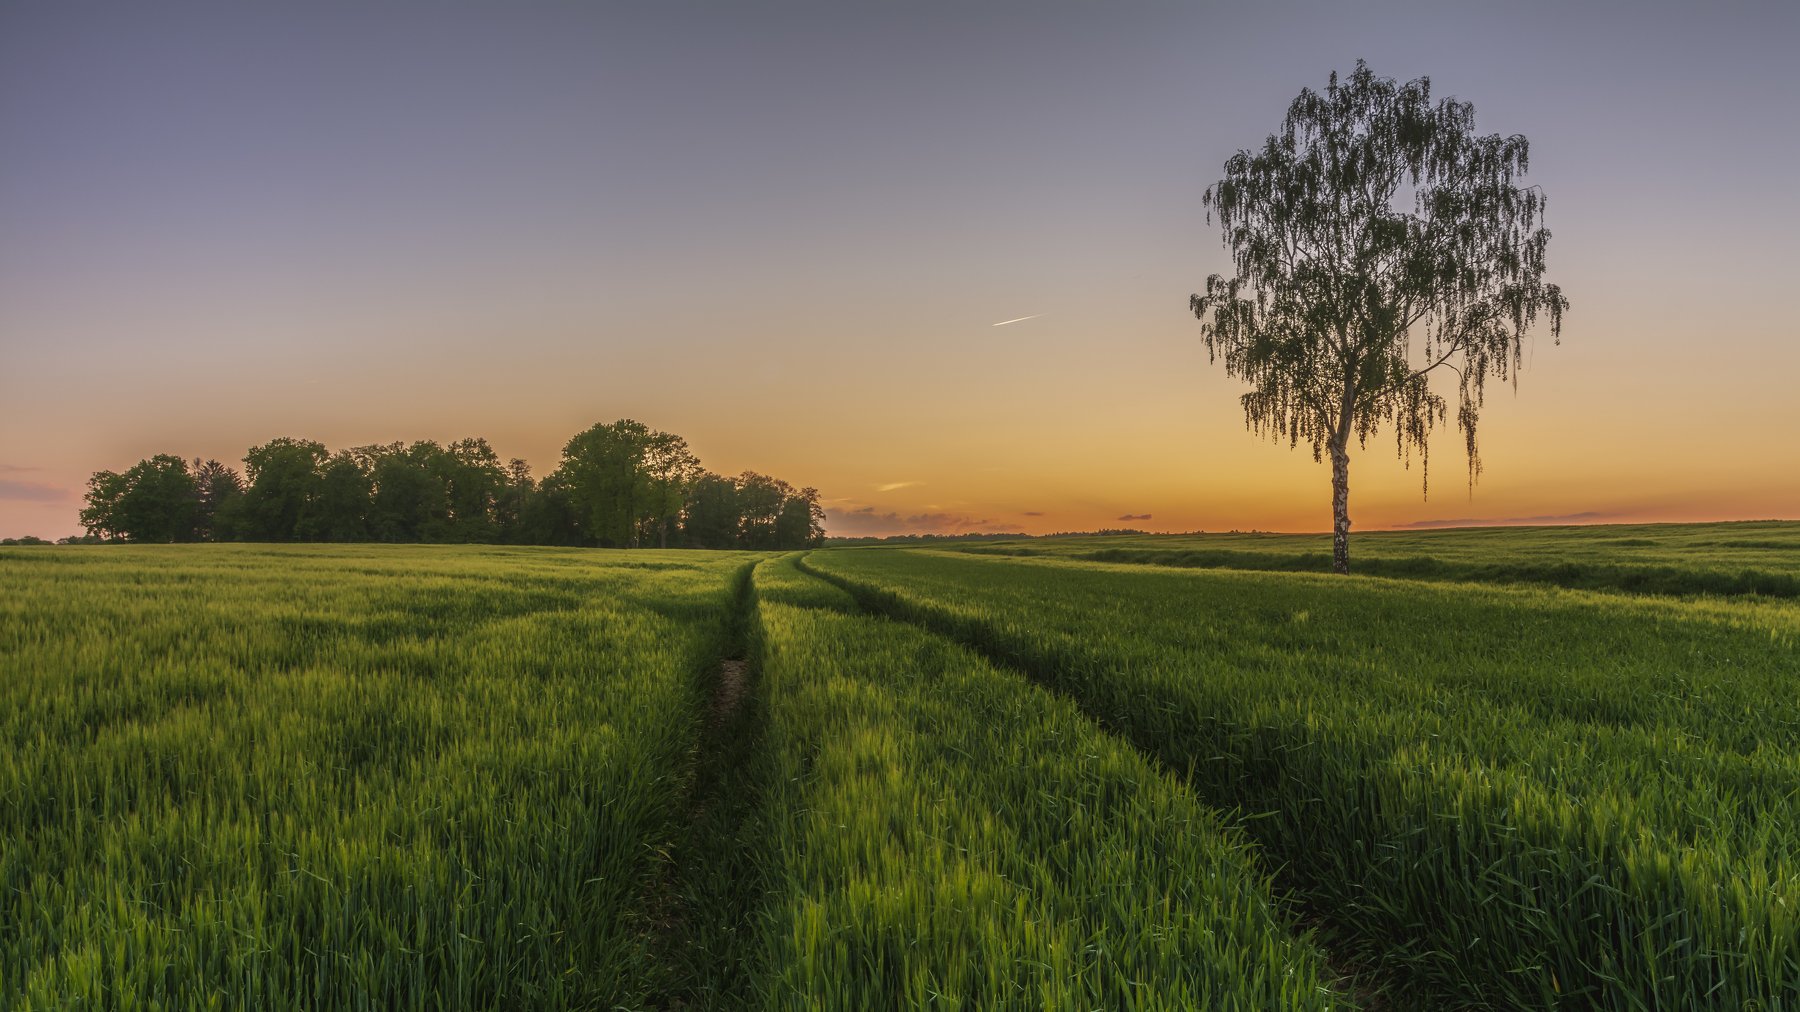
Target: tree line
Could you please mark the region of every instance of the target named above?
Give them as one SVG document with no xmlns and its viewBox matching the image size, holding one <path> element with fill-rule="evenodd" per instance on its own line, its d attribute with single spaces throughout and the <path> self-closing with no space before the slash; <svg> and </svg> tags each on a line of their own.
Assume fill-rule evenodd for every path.
<svg viewBox="0 0 1800 1012">
<path fill-rule="evenodd" d="M 282 437 L 252 448 L 243 456 L 243 472 L 217 461 L 163 454 L 144 459 L 123 472 L 98 471 L 90 478 L 80 521 L 92 539 L 145 543 L 216 541 L 295 542 L 482 543 L 632 548 L 641 547 L 792 549 L 822 542 L 824 513 L 817 492 L 751 471 L 730 478 L 707 471 L 681 437 L 624 419 L 591 427 L 567 441 L 559 467 L 539 481 L 522 458 L 503 462 L 484 438 L 381 444 L 330 451 L 320 442 Z"/>
</svg>

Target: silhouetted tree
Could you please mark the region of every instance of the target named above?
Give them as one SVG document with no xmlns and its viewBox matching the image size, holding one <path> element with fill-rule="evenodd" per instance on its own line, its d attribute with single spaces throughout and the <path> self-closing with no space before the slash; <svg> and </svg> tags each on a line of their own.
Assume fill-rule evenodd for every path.
<svg viewBox="0 0 1800 1012">
<path fill-rule="evenodd" d="M 670 534 L 676 531 L 689 495 L 703 470 L 698 460 L 681 437 L 669 433 L 652 432 L 646 441 L 640 467 L 644 491 L 645 512 L 643 523 L 654 536 L 659 548 L 667 548 Z"/>
<path fill-rule="evenodd" d="M 368 541 L 372 482 L 361 460 L 349 451 L 339 451 L 327 460 L 320 471 L 316 494 L 302 518 L 298 534 L 301 540 L 335 542 Z"/>
<path fill-rule="evenodd" d="M 194 480 L 183 457 L 161 454 L 141 461 L 121 474 L 98 472 L 90 479 L 85 508 L 80 512 L 80 521 L 91 534 L 137 542 L 183 542 L 197 539 L 198 495 Z"/>
<path fill-rule="evenodd" d="M 1415 449 L 1428 469 L 1428 436 L 1447 415 L 1446 399 L 1432 391 L 1427 378 L 1441 366 L 1457 374 L 1458 422 L 1466 446 L 1472 483 L 1480 472 L 1475 433 L 1486 378 L 1517 379 L 1523 336 L 1542 314 L 1556 336 L 1567 304 L 1558 287 L 1542 282 L 1549 231 L 1542 226 L 1544 197 L 1537 188 L 1514 185 L 1529 161 L 1525 137 L 1474 134 L 1472 105 L 1449 98 L 1432 105 L 1427 78 L 1402 84 L 1374 76 L 1361 61 L 1344 82 L 1334 72 L 1323 94 L 1305 88 L 1290 107 L 1282 128 L 1257 151 L 1238 151 L 1203 199 L 1233 255 L 1235 276 L 1212 275 L 1191 301 L 1210 354 L 1253 388 L 1241 398 L 1248 423 L 1257 433 L 1311 445 L 1316 461 L 1328 454 L 1332 463 L 1334 568 L 1349 571 L 1348 464 L 1352 436 L 1362 446 L 1384 421 L 1394 427 L 1398 451 L 1407 462 Z M 1411 211 L 1395 205 L 1409 188 Z"/>
<path fill-rule="evenodd" d="M 649 428 L 626 418 L 613 423 L 595 425 L 571 438 L 564 448 L 562 461 L 554 475 L 557 485 L 572 506 L 585 541 L 604 547 L 630 547 L 637 536 L 636 497 L 639 491 L 638 463 Z"/>
<path fill-rule="evenodd" d="M 775 541 L 777 547 L 785 550 L 813 547 L 822 542 L 824 514 L 816 489 L 806 488 L 796 493 L 790 492 L 784 500 L 778 513 L 775 525 Z"/>
<path fill-rule="evenodd" d="M 635 420 L 623 419 L 612 423 L 596 425 L 572 438 L 565 446 L 563 459 L 554 477 L 572 505 L 586 541 L 605 547 L 636 547 L 650 534 L 662 545 L 679 520 L 688 490 L 699 470 L 699 464 L 680 437 L 652 430 Z"/>
<path fill-rule="evenodd" d="M 578 511 L 562 481 L 560 472 L 552 474 L 538 484 L 524 500 L 517 526 L 517 541 L 522 544 L 576 546 L 584 543 Z"/>
<path fill-rule="evenodd" d="M 196 537 L 201 540 L 226 540 L 234 536 L 237 507 L 244 491 L 244 484 L 237 471 L 214 459 L 202 460 L 196 456 L 193 461 L 192 471 L 196 493 Z"/>
<path fill-rule="evenodd" d="M 242 538 L 254 541 L 292 541 L 300 538 L 301 526 L 320 491 L 321 470 L 329 455 L 323 445 L 314 441 L 281 437 L 249 450 L 245 457 L 246 485 L 239 522 Z"/>
<path fill-rule="evenodd" d="M 481 438 L 466 438 L 451 444 L 441 459 L 441 470 L 444 476 L 448 510 L 448 528 L 444 540 L 465 543 L 491 542 L 499 539 L 497 508 L 508 483 L 507 472 L 486 440 Z"/>
<path fill-rule="evenodd" d="M 736 479 L 740 521 L 738 547 L 761 550 L 772 550 L 778 547 L 776 536 L 776 522 L 783 504 L 792 488 L 778 479 L 747 470 Z"/>
<path fill-rule="evenodd" d="M 741 517 L 738 502 L 738 489 L 735 481 L 705 471 L 694 483 L 682 519 L 682 543 L 688 548 L 726 549 L 738 547 L 740 542 Z"/>
<path fill-rule="evenodd" d="M 104 470 L 92 473 L 88 482 L 88 489 L 84 496 L 85 505 L 77 517 L 90 536 L 108 540 L 125 537 L 124 526 L 125 520 L 119 507 L 128 488 L 125 476 L 116 472 Z"/>
<path fill-rule="evenodd" d="M 498 540 L 513 544 L 530 543 L 524 539 L 522 521 L 528 509 L 528 504 L 537 491 L 537 486 L 531 476 L 529 465 L 524 459 L 512 458 L 505 467 L 505 483 L 495 504 L 495 524 Z"/>
<path fill-rule="evenodd" d="M 217 461 L 161 456 L 141 461 L 123 473 L 94 472 L 80 518 L 89 532 L 81 541 L 176 541 L 185 540 L 457 542 L 634 547 L 654 541 L 658 546 L 795 548 L 818 543 L 823 517 L 816 492 L 748 471 L 736 481 L 705 472 L 683 438 L 625 419 L 592 427 L 568 441 L 561 465 L 541 482 L 533 481 L 527 462 L 516 458 L 504 465 L 484 438 L 464 438 L 445 447 L 428 440 L 361 446 L 331 454 L 321 443 L 280 437 L 246 452 L 244 477 Z"/>
<path fill-rule="evenodd" d="M 377 540 L 400 543 L 442 540 L 448 528 L 449 510 L 444 469 L 438 459 L 444 451 L 433 441 L 417 441 L 409 446 L 400 442 L 357 448 L 354 452 L 366 461 L 372 486 L 369 516 L 372 533 Z"/>
</svg>

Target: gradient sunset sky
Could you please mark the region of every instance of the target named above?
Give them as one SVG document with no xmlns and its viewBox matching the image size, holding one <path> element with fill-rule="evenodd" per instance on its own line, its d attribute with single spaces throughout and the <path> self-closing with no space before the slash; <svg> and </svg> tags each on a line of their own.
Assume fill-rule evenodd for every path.
<svg viewBox="0 0 1800 1012">
<path fill-rule="evenodd" d="M 0 16 L 0 536 L 73 534 L 86 476 L 163 452 L 230 460 L 275 435 L 315 438 L 333 446 L 478 435 L 547 474 L 570 434 L 624 416 L 683 435 L 714 471 L 755 469 L 822 490 L 833 534 L 976 530 L 1328 530 L 1329 468 L 1244 429 L 1236 382 L 1208 362 L 1187 297 L 1229 262 L 1200 200 L 1229 155 L 1274 131 L 1294 95 L 1365 58 L 1373 71 L 1472 101 L 1481 131 L 1526 134 L 1548 206 L 1550 276 L 1573 302 L 1561 346 L 1538 334 L 1517 388 L 1493 386 L 1483 421 L 1485 473 L 1471 493 L 1454 427 L 1438 435 L 1429 501 L 1384 432 L 1352 459 L 1352 514 L 1359 530 L 1443 521 L 1740 519 L 1800 516 L 1800 112 L 1800 3 L 1758 4 L 590 3 L 78 3 L 12 0 Z"/>
</svg>

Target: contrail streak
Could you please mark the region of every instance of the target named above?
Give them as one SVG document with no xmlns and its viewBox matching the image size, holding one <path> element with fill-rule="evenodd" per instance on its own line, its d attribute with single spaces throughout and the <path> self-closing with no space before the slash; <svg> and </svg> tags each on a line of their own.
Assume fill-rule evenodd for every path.
<svg viewBox="0 0 1800 1012">
<path fill-rule="evenodd" d="M 998 322 L 990 326 L 996 327 L 1003 326 L 1019 322 L 1023 322 L 1029 320 L 1039 318 L 1048 314 L 1033 314 L 1035 315 Z"/>
</svg>

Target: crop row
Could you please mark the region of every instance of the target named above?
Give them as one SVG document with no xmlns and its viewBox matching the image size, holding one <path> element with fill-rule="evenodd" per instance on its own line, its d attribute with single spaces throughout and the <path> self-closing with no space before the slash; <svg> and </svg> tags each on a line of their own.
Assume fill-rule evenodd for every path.
<svg viewBox="0 0 1800 1012">
<path fill-rule="evenodd" d="M 1794 649 L 1800 642 L 1800 608 L 1371 580 L 1163 569 L 874 549 L 813 553 L 806 562 L 878 608 L 932 627 L 1028 670 L 1186 777 L 1203 800 L 1243 809 L 1246 827 L 1316 910 L 1330 913 L 1343 941 L 1439 1006 L 1800 1009 L 1800 707 Z"/>
<path fill-rule="evenodd" d="M 1356 537 L 1351 568 L 1360 575 L 1482 583 L 1531 583 L 1572 588 L 1673 595 L 1800 597 L 1800 525 L 1783 521 L 1694 525 L 1642 525 L 1634 527 L 1495 529 L 1418 532 L 1377 532 Z M 1313 535 L 1213 534 L 1200 536 L 1118 536 L 987 542 L 962 547 L 968 553 L 1176 567 L 1326 573 L 1333 569 L 1330 544 Z"/>
<path fill-rule="evenodd" d="M 650 552 L 610 566 L 591 553 L 489 549 L 281 549 L 226 546 L 9 555 L 9 592 L 0 601 L 0 1009 L 277 1009 L 604 1008 L 635 1002 L 660 985 L 641 906 L 661 849 L 677 831 L 702 674 L 716 657 L 740 556 L 690 563 Z"/>
<path fill-rule="evenodd" d="M 1061 699 L 943 639 L 906 624 L 861 615 L 846 594 L 775 559 L 757 569 L 757 627 L 768 719 L 763 755 L 768 783 L 760 867 L 764 896 L 750 965 L 760 1007 L 807 1009 L 1320 1009 L 1344 1007 L 1310 942 L 1286 928 L 1247 846 L 1184 787 Z"/>
</svg>

